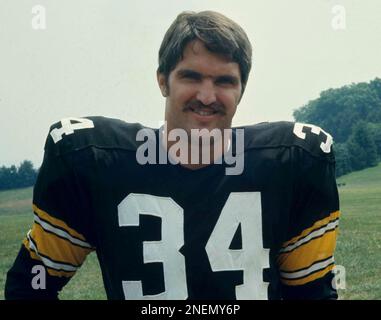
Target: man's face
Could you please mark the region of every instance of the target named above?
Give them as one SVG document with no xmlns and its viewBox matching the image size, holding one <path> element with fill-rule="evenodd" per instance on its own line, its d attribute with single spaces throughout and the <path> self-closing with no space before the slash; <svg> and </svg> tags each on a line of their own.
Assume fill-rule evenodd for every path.
<svg viewBox="0 0 381 320">
<path fill-rule="evenodd" d="M 190 135 L 192 129 L 201 129 L 205 128 L 211 130 L 216 128 L 221 130 L 231 127 L 232 120 L 239 102 L 242 88 L 241 82 L 239 65 L 223 56 L 209 52 L 201 41 L 197 40 L 189 43 L 185 48 L 183 54 L 183 58 L 169 75 L 168 83 L 163 74 L 158 74 L 158 82 L 163 95 L 166 99 L 165 119 L 167 122 L 167 131 L 178 128 L 182 128 Z"/>
</svg>

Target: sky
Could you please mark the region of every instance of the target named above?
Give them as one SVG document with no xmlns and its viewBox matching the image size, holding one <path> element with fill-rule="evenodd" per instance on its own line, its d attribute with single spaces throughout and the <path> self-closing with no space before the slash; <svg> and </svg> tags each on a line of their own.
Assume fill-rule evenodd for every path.
<svg viewBox="0 0 381 320">
<path fill-rule="evenodd" d="M 41 165 L 44 144 L 51 124 L 63 118 L 97 115 L 123 119 L 128 122 L 139 122 L 150 127 L 158 127 L 164 116 L 164 99 L 161 95 L 156 80 L 158 50 L 166 30 L 180 12 L 187 10 L 193 11 L 214 10 L 222 13 L 235 21 L 244 28 L 253 46 L 253 66 L 244 95 L 232 125 L 243 125 L 266 121 L 293 120 L 292 114 L 294 110 L 319 97 L 321 91 L 359 82 L 367 82 L 381 75 L 381 1 L 377 0 L 218 0 L 159 0 L 64 0 L 0 0 L 0 166 L 18 165 L 25 159 L 31 160 L 37 168 Z"/>
</svg>

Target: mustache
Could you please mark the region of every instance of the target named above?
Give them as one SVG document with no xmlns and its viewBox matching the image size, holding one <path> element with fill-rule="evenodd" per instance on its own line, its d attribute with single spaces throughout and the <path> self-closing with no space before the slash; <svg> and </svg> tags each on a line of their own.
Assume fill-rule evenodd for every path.
<svg viewBox="0 0 381 320">
<path fill-rule="evenodd" d="M 212 104 L 206 105 L 201 102 L 197 100 L 194 100 L 184 105 L 183 110 L 183 111 L 187 111 L 191 110 L 207 108 L 207 109 L 211 109 L 216 112 L 223 114 L 225 114 L 225 108 L 222 104 L 217 102 Z"/>
</svg>

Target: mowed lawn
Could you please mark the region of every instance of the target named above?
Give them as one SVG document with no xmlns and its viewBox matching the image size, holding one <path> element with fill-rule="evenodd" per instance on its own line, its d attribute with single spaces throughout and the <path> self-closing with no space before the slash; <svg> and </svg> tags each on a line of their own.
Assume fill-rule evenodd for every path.
<svg viewBox="0 0 381 320">
<path fill-rule="evenodd" d="M 4 298 L 4 289 L 6 273 L 12 265 L 21 245 L 22 241 L 30 227 L 33 221 L 33 216 L 31 207 L 32 201 L 32 188 L 13 190 L 0 192 L 0 300 Z M 70 282 L 62 291 L 60 295 L 60 299 L 98 299 L 106 299 L 106 295 L 103 286 L 102 277 L 97 258 L 95 253 L 91 253 L 87 258 L 84 264 Z"/>
<path fill-rule="evenodd" d="M 341 299 L 381 299 L 381 163 L 376 167 L 349 174 L 338 179 L 338 183 L 345 183 L 345 186 L 339 187 L 341 206 L 341 213 L 340 230 L 335 257 L 338 264 L 344 266 L 346 270 L 346 289 L 341 291 Z"/>
<path fill-rule="evenodd" d="M 340 224 L 340 231 L 335 255 L 337 264 L 345 267 L 346 277 L 346 288 L 339 291 L 340 299 L 381 299 L 381 163 L 380 166 L 349 174 L 338 179 L 338 183 L 346 183 L 339 187 L 342 214 Z M 6 272 L 10 267 L 21 245 L 21 241 L 30 227 L 32 220 L 31 206 L 32 188 L 0 192 L 0 299 L 4 299 L 4 288 Z M 60 299 L 107 299 L 102 284 L 102 279 L 96 255 L 92 253 L 78 272 L 60 294 Z"/>
</svg>

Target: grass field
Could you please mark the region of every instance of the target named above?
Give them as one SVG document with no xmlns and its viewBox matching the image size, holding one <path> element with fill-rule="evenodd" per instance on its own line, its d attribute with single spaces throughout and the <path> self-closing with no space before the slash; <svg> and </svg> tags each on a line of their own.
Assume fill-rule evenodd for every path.
<svg viewBox="0 0 381 320">
<path fill-rule="evenodd" d="M 346 272 L 346 289 L 339 291 L 340 299 L 381 299 L 381 164 L 377 167 L 346 175 L 337 180 L 346 185 L 339 188 L 342 214 L 340 225 L 340 230 L 335 257 L 337 264 L 343 266 Z M 0 192 L 0 299 L 4 298 L 3 292 L 6 273 L 12 264 L 20 246 L 21 240 L 25 235 L 32 221 L 31 206 L 32 188 Z M 103 288 L 100 270 L 95 254 L 90 254 L 83 266 L 76 275 L 60 294 L 60 299 L 107 299 Z"/>
<path fill-rule="evenodd" d="M 342 265 L 346 268 L 347 284 L 346 289 L 340 292 L 342 299 L 381 299 L 381 163 L 376 167 L 349 174 L 338 179 L 338 183 L 345 183 L 346 185 L 339 188 L 341 204 L 342 218 L 340 222 L 340 230 L 335 258 L 338 264 Z"/>
<path fill-rule="evenodd" d="M 13 190 L 0 192 L 0 300 L 4 298 L 4 289 L 6 273 L 13 263 L 21 244 L 22 239 L 24 238 L 33 221 L 33 217 L 31 209 L 32 188 Z M 60 299 L 106 299 L 106 295 L 103 287 L 102 278 L 97 258 L 95 253 L 91 253 L 87 258 L 84 264 L 73 278 L 60 294 Z"/>
</svg>

